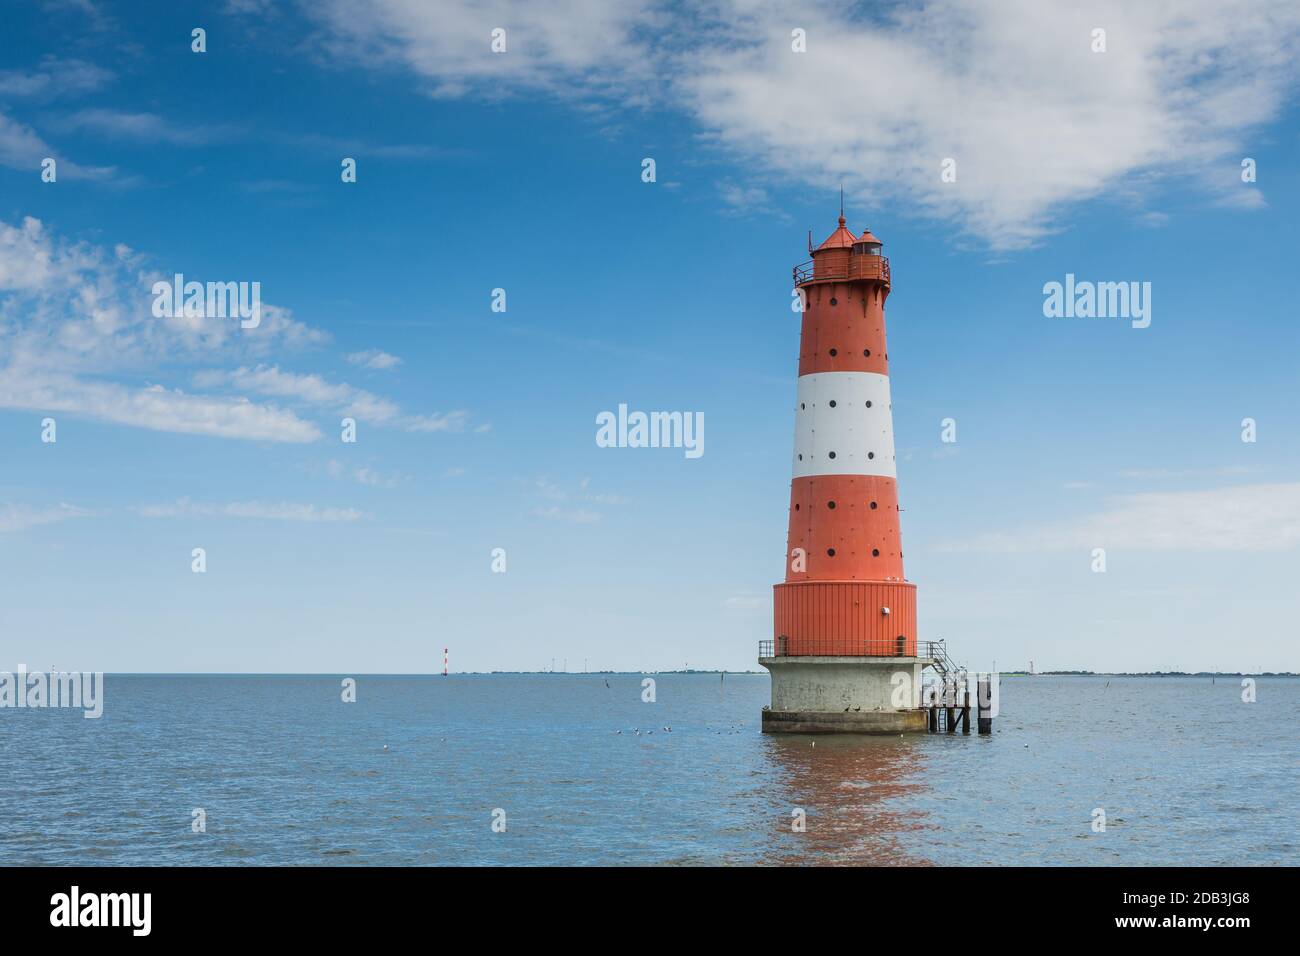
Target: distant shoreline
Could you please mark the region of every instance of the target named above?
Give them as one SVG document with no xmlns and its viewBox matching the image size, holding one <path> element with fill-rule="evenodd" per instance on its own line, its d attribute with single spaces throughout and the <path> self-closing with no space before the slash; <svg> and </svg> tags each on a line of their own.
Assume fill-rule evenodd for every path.
<svg viewBox="0 0 1300 956">
<path fill-rule="evenodd" d="M 104 672 L 105 676 L 120 677 L 321 677 L 355 676 L 376 677 L 426 677 L 445 676 L 438 672 L 377 673 L 358 671 L 340 672 Z M 741 670 L 671 670 L 595 671 L 578 672 L 562 671 L 527 671 L 495 670 L 491 671 L 455 671 L 449 676 L 591 676 L 702 675 L 765 676 L 767 671 Z M 1156 677 L 1213 677 L 1236 678 L 1247 677 L 1292 678 L 1300 677 L 1300 672 L 1105 672 L 1083 671 L 1042 671 L 1032 674 L 1022 671 L 998 672 L 999 677 L 1023 677 L 1070 676 L 1147 678 Z M 970 673 L 986 673 L 971 668 Z"/>
</svg>

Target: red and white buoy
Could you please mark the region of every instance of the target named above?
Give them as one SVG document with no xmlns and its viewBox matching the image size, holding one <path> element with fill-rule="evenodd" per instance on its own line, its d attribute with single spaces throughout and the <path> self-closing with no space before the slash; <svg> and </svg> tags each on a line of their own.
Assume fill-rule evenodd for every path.
<svg viewBox="0 0 1300 956">
<path fill-rule="evenodd" d="M 843 730 L 896 732 L 914 728 L 915 717 L 880 717 L 881 713 L 913 709 L 911 703 L 899 708 L 894 675 L 901 670 L 919 683 L 921 666 L 917 663 L 916 587 L 904 579 L 884 306 L 891 289 L 890 262 L 881 254 L 882 242 L 868 230 L 855 236 L 841 214 L 836 230 L 815 250 L 809 245 L 812 261 L 794 269 L 794 281 L 803 303 L 785 581 L 774 586 L 774 641 L 761 654 L 761 663 L 773 673 L 773 705 L 764 715 L 764 730 Z"/>
</svg>

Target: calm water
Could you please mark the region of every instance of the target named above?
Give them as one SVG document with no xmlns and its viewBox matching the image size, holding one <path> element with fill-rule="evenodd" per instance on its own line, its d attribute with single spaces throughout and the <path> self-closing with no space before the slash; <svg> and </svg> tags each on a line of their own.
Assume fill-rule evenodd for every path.
<svg viewBox="0 0 1300 956">
<path fill-rule="evenodd" d="M 6 765 L 0 792 L 0 862 L 46 864 L 733 864 L 772 863 L 951 864 L 1297 864 L 1297 720 L 1300 716 L 1300 679 L 1260 679 L 1257 704 L 1242 704 L 1237 680 L 1203 678 L 1005 678 L 993 737 L 787 738 L 760 735 L 757 721 L 770 687 L 765 675 L 658 675 L 657 704 L 640 702 L 640 675 L 360 677 L 356 704 L 341 703 L 339 677 L 108 676 L 104 717 L 86 721 L 78 711 L 0 710 L 0 749 Z M 807 832 L 791 833 L 791 809 L 807 810 Z M 191 833 L 191 810 L 206 809 L 207 833 Z M 491 831 L 493 808 L 506 810 L 507 832 Z M 1095 807 L 1107 812 L 1106 833 L 1090 831 Z"/>
</svg>

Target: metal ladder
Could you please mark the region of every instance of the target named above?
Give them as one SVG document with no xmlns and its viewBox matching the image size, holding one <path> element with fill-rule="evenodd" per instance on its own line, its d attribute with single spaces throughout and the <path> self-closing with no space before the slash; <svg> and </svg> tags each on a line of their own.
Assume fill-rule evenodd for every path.
<svg viewBox="0 0 1300 956">
<path fill-rule="evenodd" d="M 948 654 L 945 641 L 941 640 L 922 642 L 927 651 L 927 656 L 932 660 L 936 671 L 942 680 L 946 681 L 950 677 L 966 671 L 965 667 L 956 663 Z"/>
</svg>

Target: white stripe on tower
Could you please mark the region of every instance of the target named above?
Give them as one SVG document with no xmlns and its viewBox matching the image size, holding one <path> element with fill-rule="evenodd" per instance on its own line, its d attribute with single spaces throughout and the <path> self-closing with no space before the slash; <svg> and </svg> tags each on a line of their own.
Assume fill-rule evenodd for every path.
<svg viewBox="0 0 1300 956">
<path fill-rule="evenodd" d="M 879 373 L 846 371 L 811 373 L 798 377 L 793 477 L 837 475 L 866 475 L 896 478 L 895 452 L 888 376 Z"/>
</svg>

